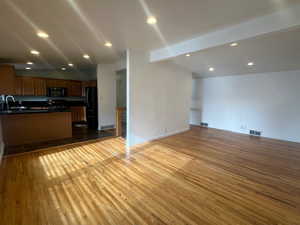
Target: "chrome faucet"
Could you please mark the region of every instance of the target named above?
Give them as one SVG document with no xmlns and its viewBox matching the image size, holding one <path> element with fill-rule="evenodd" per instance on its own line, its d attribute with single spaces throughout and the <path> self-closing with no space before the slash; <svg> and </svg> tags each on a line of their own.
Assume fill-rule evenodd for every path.
<svg viewBox="0 0 300 225">
<path fill-rule="evenodd" d="M 5 98 L 5 101 L 7 106 L 7 110 L 9 110 L 9 104 L 8 100 L 9 98 L 12 99 L 13 102 L 15 102 L 15 98 L 11 95 L 7 95 Z"/>
<path fill-rule="evenodd" d="M 5 95 L 3 94 L 1 95 L 0 96 L 0 109 L 1 111 L 4 110 L 5 106 Z"/>
<path fill-rule="evenodd" d="M 2 103 L 3 102 L 4 104 L 5 100 L 5 95 L 3 93 L 0 97 Z"/>
</svg>

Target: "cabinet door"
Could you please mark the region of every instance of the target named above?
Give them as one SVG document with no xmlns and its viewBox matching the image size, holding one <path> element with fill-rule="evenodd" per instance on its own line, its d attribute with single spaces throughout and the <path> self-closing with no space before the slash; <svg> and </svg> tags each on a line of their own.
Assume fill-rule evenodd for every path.
<svg viewBox="0 0 300 225">
<path fill-rule="evenodd" d="M 58 80 L 56 79 L 47 79 L 46 84 L 47 87 L 58 87 Z"/>
<path fill-rule="evenodd" d="M 15 94 L 18 95 L 22 96 L 23 94 L 23 77 L 16 77 L 15 82 Z"/>
<path fill-rule="evenodd" d="M 34 95 L 37 96 L 46 96 L 46 91 L 47 93 L 46 86 L 46 80 L 42 78 L 34 78 Z"/>
<path fill-rule="evenodd" d="M 23 77 L 22 83 L 23 95 L 28 95 L 33 96 L 34 94 L 34 78 L 28 77 Z"/>
<path fill-rule="evenodd" d="M 67 81 L 65 80 L 56 80 L 56 87 L 65 88 L 67 88 Z"/>
<path fill-rule="evenodd" d="M 69 92 L 69 96 L 82 96 L 82 86 L 80 81 L 71 81 L 69 85 L 68 92 Z"/>
<path fill-rule="evenodd" d="M 97 80 L 92 80 L 90 81 L 83 81 L 82 83 L 82 87 L 96 87 L 97 85 Z"/>
<path fill-rule="evenodd" d="M 13 66 L 9 65 L 1 65 L 0 68 L 0 94 L 15 94 L 15 71 Z"/>
<path fill-rule="evenodd" d="M 78 107 L 69 107 L 71 108 L 72 122 L 77 122 L 86 121 L 86 114 L 85 107 L 80 106 Z"/>
</svg>

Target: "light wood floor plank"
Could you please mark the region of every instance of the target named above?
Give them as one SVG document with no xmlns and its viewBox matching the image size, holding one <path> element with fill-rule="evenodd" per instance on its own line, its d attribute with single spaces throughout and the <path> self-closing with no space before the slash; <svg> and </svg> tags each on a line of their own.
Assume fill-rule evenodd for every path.
<svg viewBox="0 0 300 225">
<path fill-rule="evenodd" d="M 11 156 L 4 159 L 0 169 L 0 225 L 96 225 L 100 224 L 133 225 L 153 224 L 228 225 L 300 225 L 300 144 L 253 137 L 212 129 L 193 127 L 190 131 L 162 139 L 137 147 L 126 155 L 124 139 L 118 138 L 92 141 L 47 149 L 17 156 Z"/>
</svg>

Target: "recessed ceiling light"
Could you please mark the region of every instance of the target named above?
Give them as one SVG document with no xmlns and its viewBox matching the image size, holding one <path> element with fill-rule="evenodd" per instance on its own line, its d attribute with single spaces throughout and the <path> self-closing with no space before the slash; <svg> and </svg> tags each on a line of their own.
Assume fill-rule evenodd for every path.
<svg viewBox="0 0 300 225">
<path fill-rule="evenodd" d="M 112 43 L 110 42 L 105 42 L 104 46 L 105 45 L 107 47 L 112 47 Z"/>
<path fill-rule="evenodd" d="M 27 62 L 28 65 L 32 65 L 34 63 L 32 62 Z"/>
<path fill-rule="evenodd" d="M 63 70 L 63 71 L 67 69 L 64 67 L 60 69 Z"/>
<path fill-rule="evenodd" d="M 157 19 L 153 16 L 149 16 L 151 17 L 148 17 L 147 22 L 148 24 L 153 25 L 157 23 Z"/>
<path fill-rule="evenodd" d="M 86 54 L 85 55 L 84 53 L 83 58 L 88 59 L 90 58 L 90 56 Z"/>
<path fill-rule="evenodd" d="M 209 71 L 213 72 L 215 70 L 212 66 L 211 68 L 210 66 Z"/>
<path fill-rule="evenodd" d="M 49 37 L 50 36 L 46 33 L 41 31 L 37 33 L 38 36 L 42 38 L 46 38 L 45 39 Z"/>
<path fill-rule="evenodd" d="M 27 70 L 31 70 L 31 68 L 29 67 L 24 68 Z"/>
<path fill-rule="evenodd" d="M 231 47 L 235 47 L 238 46 L 238 43 L 235 42 L 230 44 Z"/>
<path fill-rule="evenodd" d="M 188 57 L 192 56 L 189 54 L 184 55 L 187 57 Z"/>
<path fill-rule="evenodd" d="M 254 62 L 250 62 L 249 61 L 248 66 L 254 66 Z"/>
<path fill-rule="evenodd" d="M 75 64 L 69 63 L 68 66 L 73 67 L 74 65 Z"/>
<path fill-rule="evenodd" d="M 30 53 L 34 55 L 39 55 L 40 53 L 39 52 L 35 50 L 31 50 Z"/>
</svg>

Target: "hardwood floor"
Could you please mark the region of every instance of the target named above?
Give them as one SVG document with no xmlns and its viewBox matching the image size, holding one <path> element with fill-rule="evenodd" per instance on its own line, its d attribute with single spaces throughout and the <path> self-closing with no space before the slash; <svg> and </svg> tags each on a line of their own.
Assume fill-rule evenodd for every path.
<svg viewBox="0 0 300 225">
<path fill-rule="evenodd" d="M 238 225 L 300 225 L 300 144 L 251 137 L 218 130 L 193 127 L 190 131 L 150 143 L 136 148 L 126 155 L 123 138 L 114 138 L 71 145 L 5 158 L 0 169 L 0 225 L 56 225 L 67 224 L 74 225 L 85 224 L 89 225 L 100 224 L 134 225 L 153 224 Z"/>
</svg>

